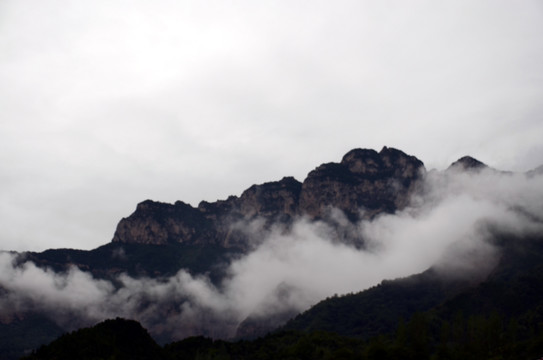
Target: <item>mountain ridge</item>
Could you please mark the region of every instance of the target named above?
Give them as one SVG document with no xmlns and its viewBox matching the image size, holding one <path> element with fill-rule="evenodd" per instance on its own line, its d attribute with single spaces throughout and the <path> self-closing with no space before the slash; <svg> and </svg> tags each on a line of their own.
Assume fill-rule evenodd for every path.
<svg viewBox="0 0 543 360">
<path fill-rule="evenodd" d="M 320 165 L 309 173 L 304 181 L 300 182 L 292 177 L 285 177 L 279 181 L 269 182 L 258 185 L 252 185 L 239 196 L 231 196 L 226 199 L 213 202 L 202 202 L 195 208 L 178 200 L 174 205 L 147 200 L 139 204 L 133 214 L 119 222 L 112 241 L 126 243 L 163 244 L 174 242 L 196 244 L 206 240 L 226 247 L 237 246 L 244 247 L 248 241 L 241 233 L 232 232 L 229 226 L 236 221 L 249 221 L 258 217 L 264 219 L 268 225 L 277 222 L 289 223 L 297 216 L 305 215 L 314 220 L 325 218 L 329 208 L 336 208 L 342 211 L 354 222 L 363 218 L 368 218 L 384 212 L 391 213 L 406 206 L 409 198 L 426 170 L 423 163 L 415 157 L 393 148 L 384 147 L 378 154 L 375 150 L 355 149 L 348 152 L 339 163 L 329 163 Z M 360 208 L 365 209 L 365 215 L 360 215 Z"/>
<path fill-rule="evenodd" d="M 366 245 L 363 237 L 352 238 L 360 221 L 369 222 L 404 211 L 414 196 L 427 190 L 423 185 L 429 174 L 420 160 L 397 149 L 384 147 L 379 152 L 368 149 L 354 149 L 346 153 L 339 162 L 325 163 L 312 170 L 302 182 L 292 177 L 250 186 L 239 195 L 212 202 L 202 201 L 195 207 L 180 201 L 170 204 L 147 200 L 138 204 L 134 213 L 120 221 L 111 242 L 90 251 L 70 249 L 52 249 L 39 253 L 27 252 L 16 257 L 15 266 L 23 267 L 30 262 L 47 271 L 69 274 L 73 267 L 89 273 L 95 278 L 111 281 L 117 292 L 121 291 L 123 277 L 130 276 L 134 279 L 156 279 L 158 286 L 172 278 L 192 276 L 197 280 L 204 276 L 220 291 L 228 275 L 227 266 L 251 251 L 271 234 L 286 234 L 301 219 L 310 224 L 324 224 L 332 230 L 326 236 L 337 236 L 336 243 L 363 249 Z M 260 318 L 251 313 L 238 324 L 228 324 L 244 337 L 254 337 L 264 334 L 297 314 L 285 310 L 276 317 Z M 494 169 L 471 157 L 463 157 L 441 173 L 454 172 L 479 173 Z M 154 335 L 163 328 L 160 323 L 149 321 L 150 330 Z M 196 323 L 185 323 L 186 327 L 198 332 L 205 328 Z M 166 303 L 164 313 L 175 310 L 176 303 Z M 210 326 L 217 326 L 212 316 L 203 320 Z M 286 285 L 275 290 L 279 296 L 290 288 Z M 256 232 L 250 233 L 243 229 L 254 225 Z M 165 335 L 159 339 L 162 343 L 173 340 Z M 184 296 L 179 301 L 189 301 Z M 461 287 L 470 285 L 462 282 Z M 539 176 L 529 173 L 525 176 Z"/>
</svg>

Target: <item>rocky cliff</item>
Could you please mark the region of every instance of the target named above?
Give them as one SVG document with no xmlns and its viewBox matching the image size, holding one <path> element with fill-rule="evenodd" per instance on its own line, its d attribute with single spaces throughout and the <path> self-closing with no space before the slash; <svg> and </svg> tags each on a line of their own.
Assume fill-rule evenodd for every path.
<svg viewBox="0 0 543 360">
<path fill-rule="evenodd" d="M 407 155 L 401 151 L 391 148 L 384 147 L 378 154 L 375 150 L 359 149 L 352 150 L 345 155 L 340 163 L 331 163 L 322 165 L 310 172 L 303 184 L 300 198 L 299 211 L 314 218 L 323 218 L 331 207 L 342 210 L 352 222 L 364 217 L 371 217 L 382 212 L 392 213 L 406 206 L 409 198 L 416 186 L 417 180 L 426 173 L 423 163 L 415 157 Z"/>
<path fill-rule="evenodd" d="M 262 218 L 268 226 L 275 222 L 289 222 L 296 216 L 299 196 L 302 184 L 291 177 L 286 177 L 281 180 L 252 186 L 242 193 L 241 197 L 231 196 L 225 200 L 220 200 L 212 203 L 203 201 L 196 208 L 179 201 L 174 204 L 159 203 L 148 200 L 138 204 L 135 212 L 127 218 L 123 218 L 118 225 L 112 242 L 155 244 L 164 244 L 178 242 L 192 244 L 212 244 L 227 247 L 244 247 L 248 240 L 244 232 L 238 230 L 235 224 Z"/>
<path fill-rule="evenodd" d="M 174 242 L 179 242 L 198 243 L 204 241 L 208 243 L 214 243 L 216 240 L 215 227 L 213 221 L 205 216 L 202 212 L 185 203 L 179 201 L 174 204 L 170 204 L 146 200 L 138 205 L 135 212 L 127 218 L 123 218 L 118 225 L 112 242 L 121 242 L 151 244 L 162 244 Z"/>
<path fill-rule="evenodd" d="M 396 149 L 384 147 L 380 152 L 366 149 L 356 149 L 347 153 L 339 163 L 330 163 L 324 164 L 311 171 L 302 183 L 291 177 L 286 177 L 279 181 L 250 186 L 238 197 L 233 195 L 227 199 L 214 202 L 201 202 L 196 208 L 179 201 L 172 205 L 148 200 L 139 204 L 133 214 L 121 220 L 114 235 L 113 242 L 153 244 L 164 244 L 177 242 L 195 244 L 213 244 L 229 247 L 235 246 L 243 247 L 247 240 L 243 232 L 237 231 L 233 225 L 242 221 L 261 219 L 266 227 L 277 222 L 287 225 L 297 217 L 305 216 L 313 220 L 326 219 L 332 209 L 340 209 L 352 223 L 364 217 L 372 217 L 383 212 L 392 213 L 405 207 L 419 180 L 425 174 L 425 167 L 421 161 Z"/>
</svg>

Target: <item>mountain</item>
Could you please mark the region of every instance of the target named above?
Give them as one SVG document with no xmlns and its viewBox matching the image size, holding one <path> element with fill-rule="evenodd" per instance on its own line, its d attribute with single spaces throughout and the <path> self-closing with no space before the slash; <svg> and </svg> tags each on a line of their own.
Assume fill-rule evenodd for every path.
<svg viewBox="0 0 543 360">
<path fill-rule="evenodd" d="M 385 147 L 381 150 L 352 149 L 338 162 L 319 165 L 301 182 L 291 177 L 250 187 L 239 195 L 212 202 L 201 202 L 196 208 L 181 201 L 171 204 L 147 200 L 137 205 L 134 213 L 120 220 L 110 243 L 89 251 L 70 249 L 52 249 L 40 253 L 0 254 L 0 266 L 5 274 L 0 280 L 0 339 L 26 331 L 32 335 L 14 346 L 0 349 L 7 360 L 54 339 L 65 331 L 73 331 L 109 317 L 134 317 L 147 328 L 155 340 L 162 344 L 195 335 L 226 339 L 260 337 L 277 328 L 284 330 L 265 338 L 276 345 L 282 342 L 313 342 L 303 334 L 321 331 L 337 334 L 332 343 L 346 344 L 356 337 L 356 345 L 366 357 L 365 342 L 377 336 L 393 336 L 402 320 L 407 321 L 422 313 L 436 323 L 450 322 L 456 312 L 491 315 L 482 310 L 493 309 L 505 318 L 519 320 L 526 329 L 532 329 L 541 307 L 536 289 L 539 283 L 540 236 L 535 236 L 542 222 L 538 173 L 516 175 L 497 171 L 470 157 L 463 157 L 442 172 L 427 172 L 422 161 L 397 149 Z M 293 271 L 310 272 L 321 267 L 304 269 L 296 266 L 298 256 L 323 248 L 322 266 L 328 266 L 337 254 L 371 264 L 385 256 L 383 248 L 396 243 L 376 243 L 375 236 L 389 236 L 392 230 L 400 234 L 404 231 L 408 234 L 391 267 L 411 261 L 404 253 L 424 259 L 419 255 L 432 249 L 452 232 L 458 239 L 447 247 L 444 255 L 464 260 L 447 271 L 432 262 L 421 271 L 411 270 L 401 278 L 379 282 L 364 292 L 355 286 L 351 295 L 332 296 L 319 289 L 319 279 L 308 274 L 304 281 L 315 285 L 307 290 L 303 282 L 293 282 L 292 275 L 281 269 L 282 263 L 292 267 Z M 201 341 L 217 351 L 239 345 L 208 340 Z M 506 294 L 509 287 L 530 295 L 513 298 L 488 295 Z M 484 236 L 484 241 L 476 247 L 466 246 L 463 242 Z M 411 251 L 426 234 L 433 236 L 416 252 Z M 279 274 L 285 278 L 268 288 L 265 282 Z M 501 256 L 485 256 L 490 249 Z M 381 271 L 367 266 L 368 273 Z M 511 311 L 515 305 L 525 312 Z M 258 299 L 246 304 L 246 297 Z M 188 343 L 175 345 L 182 350 Z M 342 271 L 344 277 L 357 277 Z M 479 271 L 464 270 L 475 266 Z M 29 281 L 32 276 L 42 280 Z M 358 274 L 362 278 L 372 274 Z"/>
<path fill-rule="evenodd" d="M 254 249 L 271 230 L 280 225 L 286 232 L 297 219 L 304 217 L 312 221 L 328 221 L 337 231 L 336 237 L 341 241 L 362 245 L 363 239 L 345 235 L 343 230 L 331 218 L 331 210 L 338 209 L 345 213 L 351 221 L 361 218 L 370 218 L 382 213 L 390 213 L 403 208 L 425 172 L 424 166 L 421 161 L 398 150 L 385 147 L 380 151 L 357 149 L 348 152 L 339 163 L 323 164 L 308 174 L 302 183 L 291 177 L 250 187 L 240 195 L 213 202 L 202 201 L 196 208 L 179 200 L 174 205 L 147 200 L 137 205 L 135 212 L 119 222 L 111 242 L 90 251 L 71 249 L 51 249 L 40 253 L 30 252 L 15 254 L 7 266 L 13 263 L 15 273 L 34 266 L 59 279 L 51 281 L 62 283 L 73 277 L 74 269 L 91 274 L 93 279 L 110 281 L 113 287 L 112 294 L 119 295 L 123 285 L 119 278 L 126 275 L 136 279 L 141 278 L 163 279 L 175 276 L 182 270 L 194 276 L 205 275 L 218 287 L 227 275 L 228 264 Z M 69 320 L 59 320 L 55 307 L 44 309 L 36 300 L 24 299 L 25 306 L 6 306 L 1 312 L 2 325 L 0 332 L 7 335 L 16 328 L 40 331 L 55 324 L 56 330 L 33 336 L 20 344 L 14 352 L 22 352 L 57 336 L 62 332 L 90 324 L 94 320 L 76 315 L 79 309 L 62 311 L 62 318 L 68 316 Z M 297 313 L 289 310 L 274 320 L 258 318 L 256 326 L 260 331 L 248 331 L 246 324 L 253 318 L 248 318 L 240 332 L 248 336 L 264 333 Z M 177 336 L 163 331 L 155 318 L 151 331 L 162 343 L 173 339 Z M 0 283 L 8 303 L 12 294 L 9 285 Z M 258 223 L 259 231 L 247 231 L 247 224 Z M 189 334 L 202 332 L 196 323 L 187 328 L 195 327 Z M 165 309 L 176 304 L 162 304 Z M 219 320 L 207 319 L 210 324 Z"/>
<path fill-rule="evenodd" d="M 113 320 L 108 320 L 90 327 L 66 334 L 47 345 L 40 348 L 21 360 L 69 360 L 73 359 L 92 360 L 126 359 L 157 360 L 166 359 L 170 360 L 203 359 L 321 359 L 326 352 L 327 358 L 339 359 L 338 355 L 353 353 L 354 346 L 362 348 L 363 344 L 358 341 L 328 334 L 323 334 L 308 336 L 298 333 L 284 333 L 276 334 L 251 342 L 242 341 L 233 343 L 201 337 L 194 337 L 160 347 L 153 341 L 138 322 L 118 318 Z M 318 348 L 312 345 L 319 342 Z"/>
<path fill-rule="evenodd" d="M 406 206 L 409 198 L 416 187 L 417 181 L 424 175 L 425 169 L 421 161 L 398 150 L 384 147 L 379 153 L 373 150 L 356 149 L 347 153 L 339 163 L 324 164 L 309 173 L 303 184 L 289 176 L 279 181 L 252 186 L 243 192 L 240 197 L 232 196 L 225 200 L 212 203 L 202 201 L 196 209 L 180 201 L 172 205 L 154 202 L 149 200 L 139 204 L 135 212 L 127 218 L 120 220 L 112 242 L 151 244 L 183 243 L 188 244 L 213 244 L 228 248 L 247 248 L 249 240 L 245 234 L 233 230 L 231 225 L 237 221 L 249 221 L 257 218 L 264 219 L 268 225 L 277 222 L 288 223 L 298 216 L 307 216 L 314 220 L 325 218 L 330 208 L 340 209 L 353 221 L 359 220 L 361 208 L 367 212 L 362 216 L 369 217 L 384 212 L 391 213 Z"/>
<path fill-rule="evenodd" d="M 134 276 L 171 276 L 181 269 L 187 269 L 193 274 L 211 273 L 216 282 L 221 278 L 221 264 L 231 258 L 248 251 L 262 238 L 262 233 L 254 234 L 237 225 L 260 221 L 264 231 L 275 225 L 290 226 L 295 219 L 304 216 L 314 221 L 321 220 L 330 221 L 331 209 L 340 209 L 353 223 L 362 218 L 370 218 L 382 213 L 393 213 L 404 208 L 426 172 L 422 161 L 395 149 L 385 147 L 380 151 L 357 149 L 348 152 L 339 163 L 324 164 L 311 171 L 302 183 L 291 177 L 250 187 L 239 196 L 231 196 L 227 199 L 214 202 L 202 201 L 196 208 L 181 201 L 171 204 L 147 200 L 138 204 L 133 214 L 120 220 L 110 243 L 90 251 L 70 249 L 51 249 L 41 253 L 27 252 L 19 256 L 18 263 L 30 261 L 43 268 L 51 268 L 57 271 L 64 271 L 70 266 L 75 266 L 100 278 L 109 278 L 121 273 L 127 273 Z"/>
<path fill-rule="evenodd" d="M 486 169 L 489 167 L 487 165 L 474 158 L 470 156 L 464 156 L 459 159 L 451 164 L 448 170 L 471 171 L 476 171 L 484 169 Z"/>
<path fill-rule="evenodd" d="M 419 274 L 400 279 L 384 281 L 379 285 L 359 293 L 326 299 L 289 321 L 282 329 L 289 330 L 315 331 L 320 330 L 336 333 L 341 335 L 367 338 L 393 332 L 401 319 L 409 319 L 417 313 L 432 311 L 437 318 L 452 321 L 455 315 L 461 312 L 465 317 L 498 314 L 506 318 L 522 318 L 538 314 L 526 327 L 538 327 L 537 323 L 543 315 L 543 296 L 538 287 L 543 284 L 543 235 L 526 238 L 509 236 L 505 237 L 497 235 L 495 240 L 500 252 L 499 262 L 489 274 L 479 274 L 479 278 L 474 278 L 472 273 L 465 276 L 443 276 L 438 269 L 431 268 Z"/>
<path fill-rule="evenodd" d="M 137 322 L 118 318 L 114 320 L 107 320 L 92 327 L 79 330 L 62 336 L 47 346 L 41 347 L 32 354 L 24 358 L 29 360 L 34 359 L 75 359 L 84 360 L 107 359 L 146 360 L 150 359 L 163 360 L 168 359 L 163 349 L 159 347 L 144 328 Z"/>
</svg>

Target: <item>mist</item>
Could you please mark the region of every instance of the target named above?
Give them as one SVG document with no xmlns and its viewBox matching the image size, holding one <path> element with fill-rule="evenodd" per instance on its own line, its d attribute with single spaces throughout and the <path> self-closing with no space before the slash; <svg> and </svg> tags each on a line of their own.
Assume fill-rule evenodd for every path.
<svg viewBox="0 0 543 360">
<path fill-rule="evenodd" d="M 71 329 L 117 316 L 139 320 L 154 336 L 175 339 L 201 334 L 217 338 L 232 338 L 241 323 L 249 317 L 266 318 L 304 311 L 326 297 L 360 291 L 379 284 L 383 280 L 408 276 L 433 267 L 446 276 L 486 275 L 499 260 L 501 250 L 491 242 L 496 231 L 510 236 L 513 241 L 543 231 L 543 176 L 528 177 L 523 174 L 504 173 L 490 169 L 462 172 L 453 170 L 428 172 L 418 192 L 414 193 L 409 206 L 394 214 L 386 214 L 354 224 L 349 223 L 340 210 L 333 209 L 333 224 L 301 217 L 287 230 L 280 224 L 265 232 L 259 220 L 244 225 L 244 230 L 258 239 L 252 251 L 232 261 L 228 266 L 224 280 L 216 286 L 204 275 L 193 275 L 184 270 L 169 278 L 134 278 L 124 274 L 111 281 L 97 279 L 74 266 L 62 273 L 40 268 L 28 261 L 16 266 L 16 254 L 0 253 L 0 305 L 2 318 L 11 313 L 21 314 L 31 311 L 43 311 L 61 326 Z M 358 246 L 347 237 L 363 238 L 364 246 Z"/>
</svg>

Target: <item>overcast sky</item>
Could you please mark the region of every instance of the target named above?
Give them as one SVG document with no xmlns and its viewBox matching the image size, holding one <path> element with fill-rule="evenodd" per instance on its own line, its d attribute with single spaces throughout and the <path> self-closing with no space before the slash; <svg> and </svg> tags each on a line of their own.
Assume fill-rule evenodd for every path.
<svg viewBox="0 0 543 360">
<path fill-rule="evenodd" d="M 200 200 L 214 201 L 238 194 L 254 183 L 277 180 L 289 174 L 302 181 L 308 172 L 323 162 L 338 161 L 350 148 L 396 147 L 422 160 L 428 168 L 442 169 L 466 153 L 494 167 L 506 170 L 525 171 L 543 164 L 543 1 L 275 1 L 267 5 L 253 1 L 136 1 L 0 0 L 0 249 L 29 250 L 63 247 L 90 249 L 110 241 L 118 221 L 133 212 L 138 202 L 148 199 L 170 202 L 182 200 L 196 206 Z"/>
</svg>

